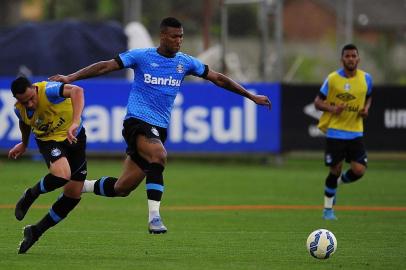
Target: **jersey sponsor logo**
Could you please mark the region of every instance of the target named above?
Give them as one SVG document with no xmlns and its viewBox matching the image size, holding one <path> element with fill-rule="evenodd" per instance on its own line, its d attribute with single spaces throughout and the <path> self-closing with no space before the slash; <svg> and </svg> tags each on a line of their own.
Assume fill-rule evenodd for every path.
<svg viewBox="0 0 406 270">
<path fill-rule="evenodd" d="M 144 83 L 155 85 L 170 86 L 180 86 L 181 84 L 181 80 L 174 79 L 172 76 L 169 76 L 169 78 L 159 77 L 155 77 L 150 74 L 144 74 Z"/>
<path fill-rule="evenodd" d="M 35 127 L 36 125 L 37 129 L 43 132 L 46 132 L 51 126 L 53 122 L 51 121 L 47 123 L 44 124 L 43 121 L 43 119 L 37 119 L 35 122 Z"/>
<path fill-rule="evenodd" d="M 336 97 L 345 102 L 347 102 L 355 99 L 357 98 L 349 93 L 342 93 L 337 95 L 336 96 Z"/>
<path fill-rule="evenodd" d="M 332 163 L 332 156 L 330 154 L 326 154 L 325 159 L 326 163 L 328 164 Z"/>
<path fill-rule="evenodd" d="M 346 106 L 345 111 L 351 112 L 355 112 L 355 113 L 359 112 L 359 105 L 355 106 L 354 106 L 348 105 L 350 106 Z"/>
<path fill-rule="evenodd" d="M 179 64 L 178 64 L 176 68 L 176 71 L 179 73 L 184 73 L 184 69 L 183 65 Z"/>
<path fill-rule="evenodd" d="M 53 127 L 52 128 L 53 121 L 51 121 L 45 124 L 41 124 L 41 125 L 37 127 L 37 129 L 45 133 L 40 134 L 35 135 L 39 138 L 47 136 L 53 133 L 65 123 L 66 121 L 64 118 L 60 117 L 59 118 L 57 124 Z M 42 123 L 42 119 L 38 122 Z"/>
<path fill-rule="evenodd" d="M 42 125 L 43 121 L 43 119 L 39 118 L 35 120 L 35 126 L 39 126 L 38 127 Z"/>
<path fill-rule="evenodd" d="M 59 156 L 60 154 L 61 156 L 61 150 L 57 148 L 53 148 L 51 151 L 51 155 L 55 157 Z"/>
<path fill-rule="evenodd" d="M 157 129 L 154 127 L 152 127 L 151 130 L 152 134 L 154 134 L 154 135 L 159 137 L 159 133 Z"/>
</svg>

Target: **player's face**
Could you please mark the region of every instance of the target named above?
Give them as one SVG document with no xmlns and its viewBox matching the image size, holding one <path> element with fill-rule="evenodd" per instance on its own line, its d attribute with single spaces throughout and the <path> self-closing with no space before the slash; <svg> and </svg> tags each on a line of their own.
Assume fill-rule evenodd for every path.
<svg viewBox="0 0 406 270">
<path fill-rule="evenodd" d="M 181 27 L 182 28 L 167 27 L 161 34 L 161 45 L 165 50 L 168 54 L 175 54 L 180 50 L 183 40 L 183 28 Z"/>
<path fill-rule="evenodd" d="M 357 69 L 357 66 L 360 60 L 359 57 L 357 50 L 345 50 L 343 53 L 341 60 L 344 68 L 349 71 L 353 71 Z"/>
<path fill-rule="evenodd" d="M 28 87 L 24 93 L 22 94 L 18 94 L 17 93 L 16 98 L 20 104 L 21 103 L 24 107 L 26 107 L 27 109 L 34 110 L 37 108 L 38 103 L 38 99 L 36 87 Z"/>
</svg>

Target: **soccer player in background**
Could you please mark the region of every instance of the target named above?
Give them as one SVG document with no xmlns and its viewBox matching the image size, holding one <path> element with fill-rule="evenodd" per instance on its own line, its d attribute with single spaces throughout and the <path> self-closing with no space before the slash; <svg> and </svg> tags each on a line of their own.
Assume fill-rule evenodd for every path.
<svg viewBox="0 0 406 270">
<path fill-rule="evenodd" d="M 360 59 L 357 47 L 352 44 L 347 44 L 342 49 L 341 56 L 342 68 L 329 74 L 314 101 L 315 107 L 323 112 L 318 125 L 319 129 L 324 132 L 326 136 L 325 163 L 329 168 L 329 173 L 325 181 L 324 202 L 323 218 L 327 220 L 333 220 L 337 219 L 333 209 L 335 202 L 336 191 L 339 184 L 346 183 L 352 183 L 358 180 L 364 175 L 367 165 L 367 155 L 363 141 L 363 119 L 367 117 L 371 105 L 372 81 L 371 75 L 357 68 Z M 350 163 L 350 168 L 342 174 L 343 160 Z"/>
<path fill-rule="evenodd" d="M 8 153 L 9 158 L 16 159 L 24 154 L 28 145 L 30 133 L 34 133 L 39 150 L 43 156 L 50 172 L 33 186 L 25 191 L 16 205 L 15 216 L 19 221 L 23 219 L 32 203 L 42 194 L 52 191 L 64 185 L 64 191 L 47 213 L 38 223 L 24 227 L 24 237 L 19 247 L 18 254 L 25 253 L 39 238 L 44 232 L 61 221 L 73 210 L 80 200 L 84 181 L 87 175 L 87 167 L 85 151 L 86 145 L 86 137 L 85 130 L 82 126 L 81 116 L 84 105 L 83 89 L 78 86 L 56 82 L 49 82 L 43 81 L 32 84 L 27 78 L 19 77 L 12 82 L 11 87 L 12 94 L 16 98 L 15 111 L 19 119 L 19 124 L 22 136 L 22 141 L 14 146 Z"/>
<path fill-rule="evenodd" d="M 187 75 L 197 76 L 210 81 L 218 86 L 245 97 L 260 105 L 271 107 L 271 103 L 267 96 L 252 94 L 239 84 L 222 74 L 212 70 L 196 58 L 179 51 L 183 40 L 183 28 L 181 24 L 176 18 L 169 17 L 162 20 L 160 26 L 160 44 L 158 48 L 135 49 L 121 53 L 114 59 L 95 63 L 66 76 L 56 74 L 48 79 L 67 83 L 100 75 L 125 68 L 130 68 L 134 70 L 134 79 L 128 101 L 126 114 L 123 126 L 123 136 L 127 144 L 127 157 L 124 162 L 124 170 L 118 179 L 111 177 L 103 177 L 96 181 L 86 181 L 84 191 L 93 192 L 98 195 L 114 197 L 119 196 L 126 196 L 139 185 L 146 175 L 146 190 L 149 210 L 148 229 L 150 233 L 165 233 L 167 229 L 162 222 L 159 210 L 164 188 L 163 173 L 167 160 L 167 154 L 164 144 L 167 137 L 167 130 L 174 101 L 182 82 Z"/>
</svg>

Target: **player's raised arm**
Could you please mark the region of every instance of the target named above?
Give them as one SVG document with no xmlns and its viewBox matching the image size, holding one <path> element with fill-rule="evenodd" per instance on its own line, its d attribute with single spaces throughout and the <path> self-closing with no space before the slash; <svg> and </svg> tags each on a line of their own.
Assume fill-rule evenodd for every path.
<svg viewBox="0 0 406 270">
<path fill-rule="evenodd" d="M 49 77 L 49 80 L 53 81 L 57 81 L 65 83 L 71 83 L 71 82 L 79 80 L 98 76 L 109 73 L 110 72 L 118 70 L 122 68 L 119 64 L 114 58 L 110 60 L 97 62 L 68 75 L 61 75 L 59 74 Z"/>
<path fill-rule="evenodd" d="M 210 70 L 209 70 L 207 74 L 206 79 L 212 82 L 216 85 L 223 88 L 240 95 L 248 98 L 257 104 L 265 106 L 271 109 L 272 104 L 268 97 L 263 95 L 257 95 L 253 94 L 248 91 L 241 85 L 234 81 L 230 78 L 221 73 Z"/>
</svg>

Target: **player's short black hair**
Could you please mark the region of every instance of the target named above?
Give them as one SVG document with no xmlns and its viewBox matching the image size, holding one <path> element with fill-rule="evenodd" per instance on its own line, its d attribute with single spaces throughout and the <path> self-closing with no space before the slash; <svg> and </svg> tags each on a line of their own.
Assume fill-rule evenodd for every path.
<svg viewBox="0 0 406 270">
<path fill-rule="evenodd" d="M 341 56 L 343 56 L 345 51 L 348 50 L 356 50 L 358 55 L 358 50 L 356 46 L 353 44 L 345 44 L 347 45 L 343 46 L 341 53 Z"/>
<path fill-rule="evenodd" d="M 182 27 L 182 25 L 180 21 L 173 17 L 167 17 L 162 20 L 160 24 L 160 28 L 161 32 L 166 30 L 167 27 L 180 28 Z"/>
<path fill-rule="evenodd" d="M 32 84 L 26 77 L 20 76 L 11 83 L 11 90 L 14 97 L 18 94 L 24 94 L 27 88 L 32 86 Z"/>
</svg>

